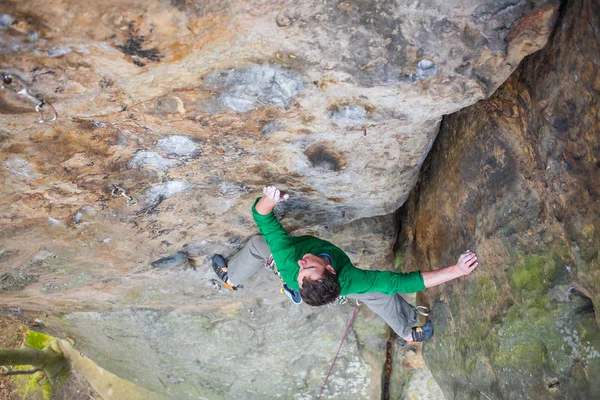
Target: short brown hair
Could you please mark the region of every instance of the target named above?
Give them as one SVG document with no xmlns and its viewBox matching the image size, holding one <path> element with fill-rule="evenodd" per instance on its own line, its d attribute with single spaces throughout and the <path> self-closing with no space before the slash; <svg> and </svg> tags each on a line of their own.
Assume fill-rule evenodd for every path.
<svg viewBox="0 0 600 400">
<path fill-rule="evenodd" d="M 328 270 L 325 270 L 321 278 L 317 280 L 308 280 L 306 277 L 302 282 L 302 287 L 300 290 L 301 297 L 305 303 L 311 306 L 321 306 L 333 302 L 340 296 L 341 290 L 339 280 L 336 274 L 334 274 Z"/>
</svg>

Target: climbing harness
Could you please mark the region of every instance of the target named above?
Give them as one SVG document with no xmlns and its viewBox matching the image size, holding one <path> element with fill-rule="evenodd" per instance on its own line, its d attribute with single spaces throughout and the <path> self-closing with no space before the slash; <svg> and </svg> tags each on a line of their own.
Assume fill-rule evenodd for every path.
<svg viewBox="0 0 600 400">
<path fill-rule="evenodd" d="M 270 255 L 267 260 L 266 265 L 268 269 L 283 280 L 276 266 L 276 264 L 272 255 Z"/>
<path fill-rule="evenodd" d="M 42 123 L 55 121 L 58 115 L 54 107 L 48 102 L 33 95 L 32 93 L 23 80 L 17 75 L 9 73 L 0 72 L 1 84 L 0 88 L 16 94 L 17 95 L 24 97 L 36 104 L 35 110 L 39 115 L 38 122 Z"/>
<path fill-rule="evenodd" d="M 277 276 L 279 277 L 282 283 L 280 293 L 287 295 L 294 304 L 302 304 L 302 299 L 299 291 L 289 288 L 278 270 L 275 262 L 272 255 L 270 255 L 266 263 L 266 267 Z"/>
<path fill-rule="evenodd" d="M 113 189 L 112 187 L 111 195 L 114 197 L 124 197 L 127 201 L 127 205 L 133 206 L 132 205 L 137 205 L 137 200 L 131 196 L 127 195 L 126 191 L 120 186 L 116 184 L 113 184 Z"/>
<path fill-rule="evenodd" d="M 327 375 L 319 393 L 318 400 L 320 400 L 325 387 L 334 365 L 339 355 L 342 346 L 349 332 L 351 326 L 355 318 L 361 303 L 357 299 L 357 303 L 355 307 L 352 315 L 349 322 L 345 333 L 340 344 Z"/>
</svg>

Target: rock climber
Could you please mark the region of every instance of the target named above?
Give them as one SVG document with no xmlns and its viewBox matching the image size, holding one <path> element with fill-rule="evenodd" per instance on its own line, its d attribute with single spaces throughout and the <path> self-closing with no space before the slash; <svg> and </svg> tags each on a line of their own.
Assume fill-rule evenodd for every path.
<svg viewBox="0 0 600 400">
<path fill-rule="evenodd" d="M 280 202 L 288 199 L 290 195 L 281 193 L 274 185 L 263 188 L 264 196 L 257 199 L 252 208 L 252 213 L 261 235 L 254 235 L 240 251 L 227 262 L 223 256 L 216 254 L 212 260 L 213 269 L 228 290 L 236 290 L 242 287 L 242 283 L 266 264 L 274 262 L 283 280 L 286 293 L 296 304 L 302 301 L 312 306 L 319 306 L 334 302 L 340 295 L 359 300 L 381 317 L 405 341 L 410 343 L 426 341 L 433 336 L 433 325 L 430 320 L 421 326 L 416 326 L 419 313 L 426 315 L 420 308 L 411 305 L 399 294 L 417 292 L 469 274 L 478 267 L 477 255 L 469 250 L 460 256 L 455 265 L 433 271 L 401 273 L 389 271 L 373 271 L 356 268 L 344 252 L 330 242 L 311 236 L 289 236 L 273 213 L 274 207 Z"/>
</svg>

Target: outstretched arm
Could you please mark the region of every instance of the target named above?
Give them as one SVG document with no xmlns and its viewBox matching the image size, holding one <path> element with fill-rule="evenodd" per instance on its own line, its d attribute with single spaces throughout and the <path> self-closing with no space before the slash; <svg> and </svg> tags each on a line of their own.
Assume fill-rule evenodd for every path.
<svg viewBox="0 0 600 400">
<path fill-rule="evenodd" d="M 279 201 L 283 201 L 290 197 L 286 193 L 281 197 L 281 192 L 272 186 L 263 188 L 264 196 L 256 201 L 252 208 L 253 218 L 256 223 L 259 230 L 272 251 L 286 246 L 288 237 L 287 233 L 272 212 L 274 207 Z"/>
<path fill-rule="evenodd" d="M 255 208 L 258 213 L 262 215 L 266 215 L 270 213 L 278 202 L 287 200 L 290 196 L 286 194 L 283 194 L 273 186 L 263 187 L 264 196 L 256 203 Z"/>
<path fill-rule="evenodd" d="M 429 288 L 455 279 L 462 276 L 470 274 L 474 269 L 478 267 L 477 256 L 470 249 L 465 253 L 461 254 L 458 260 L 457 264 L 444 268 L 433 271 L 422 272 L 422 275 L 425 287 Z"/>
</svg>

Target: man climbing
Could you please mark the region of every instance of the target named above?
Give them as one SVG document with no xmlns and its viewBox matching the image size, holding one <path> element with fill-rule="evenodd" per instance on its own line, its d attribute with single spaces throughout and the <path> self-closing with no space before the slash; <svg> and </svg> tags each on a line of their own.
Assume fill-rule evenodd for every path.
<svg viewBox="0 0 600 400">
<path fill-rule="evenodd" d="M 271 186 L 263 189 L 264 196 L 256 200 L 252 208 L 253 217 L 261 234 L 252 237 L 242 250 L 231 258 L 228 264 L 220 254 L 213 257 L 213 268 L 228 290 L 235 290 L 241 287 L 241 283 L 254 274 L 267 263 L 274 261 L 280 274 L 285 282 L 284 287 L 291 299 L 298 303 L 301 299 L 295 297 L 299 294 L 304 302 L 312 306 L 319 306 L 334 302 L 340 295 L 356 299 L 365 304 L 378 315 L 402 338 L 408 342 L 421 342 L 433 337 L 433 326 L 430 320 L 422 326 L 416 326 L 418 309 L 405 301 L 399 293 L 413 293 L 470 274 L 478 265 L 476 254 L 468 251 L 459 257 L 457 264 L 433 271 L 422 272 L 398 273 L 390 271 L 378 271 L 362 270 L 355 267 L 343 251 L 329 242 L 312 236 L 290 237 L 273 214 L 273 210 L 277 203 L 286 200 L 290 197 Z"/>
</svg>

